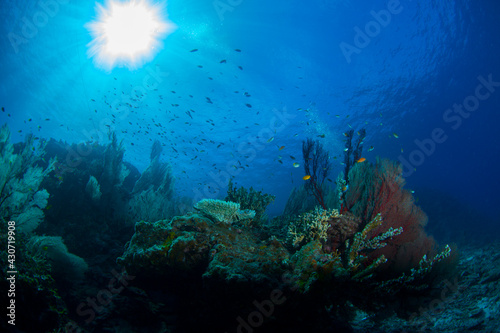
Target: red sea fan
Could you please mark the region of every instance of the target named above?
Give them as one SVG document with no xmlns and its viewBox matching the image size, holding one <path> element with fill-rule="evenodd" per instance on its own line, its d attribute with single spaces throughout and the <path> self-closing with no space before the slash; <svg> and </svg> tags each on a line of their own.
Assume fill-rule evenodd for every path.
<svg viewBox="0 0 500 333">
<path fill-rule="evenodd" d="M 396 228 L 403 227 L 403 233 L 393 238 L 384 248 L 374 251 L 371 255 L 374 259 L 383 254 L 388 258 L 388 265 L 398 271 L 404 271 L 416 265 L 425 254 L 430 255 L 434 253 L 435 243 L 432 237 L 425 234 L 424 227 L 428 220 L 427 216 L 420 207 L 416 206 L 412 194 L 407 190 L 403 188 L 405 181 L 402 175 L 402 167 L 396 162 L 385 159 L 377 159 L 376 164 L 358 163 L 349 173 L 349 181 L 350 187 L 346 194 L 346 205 L 348 210 L 363 221 L 361 226 L 365 225 L 380 213 L 383 219 L 383 224 L 371 232 L 371 236 L 376 236 L 386 231 L 390 228 Z"/>
</svg>

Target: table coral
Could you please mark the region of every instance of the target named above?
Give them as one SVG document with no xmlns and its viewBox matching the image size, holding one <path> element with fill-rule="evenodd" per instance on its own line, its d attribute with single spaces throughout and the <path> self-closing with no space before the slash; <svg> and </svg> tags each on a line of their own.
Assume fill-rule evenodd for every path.
<svg viewBox="0 0 500 333">
<path fill-rule="evenodd" d="M 210 199 L 204 199 L 195 204 L 194 208 L 198 210 L 204 214 L 214 219 L 218 222 L 222 222 L 230 224 L 234 222 L 242 220 L 251 219 L 255 217 L 255 211 L 247 209 L 248 210 L 240 210 L 240 204 L 235 202 L 218 200 Z"/>
</svg>

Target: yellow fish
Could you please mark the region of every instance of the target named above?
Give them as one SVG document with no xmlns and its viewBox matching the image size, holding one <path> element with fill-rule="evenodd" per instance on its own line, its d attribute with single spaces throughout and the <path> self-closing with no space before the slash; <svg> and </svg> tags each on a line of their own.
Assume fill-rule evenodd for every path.
<svg viewBox="0 0 500 333">
<path fill-rule="evenodd" d="M 360 158 L 355 162 L 360 163 L 361 163 L 367 160 L 365 159 L 367 158 L 361 157 L 363 158 Z"/>
<path fill-rule="evenodd" d="M 300 167 L 300 164 L 296 162 L 294 164 L 293 162 L 293 167 L 297 168 Z"/>
<path fill-rule="evenodd" d="M 306 180 L 308 180 L 312 177 L 310 175 L 306 175 L 301 179 Z"/>
</svg>

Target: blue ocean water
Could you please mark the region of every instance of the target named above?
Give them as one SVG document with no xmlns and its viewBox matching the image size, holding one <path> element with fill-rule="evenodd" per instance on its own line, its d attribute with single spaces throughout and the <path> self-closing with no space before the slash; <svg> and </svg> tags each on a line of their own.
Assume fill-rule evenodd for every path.
<svg viewBox="0 0 500 333">
<path fill-rule="evenodd" d="M 327 0 L 299 1 L 169 1 L 164 13 L 178 28 L 163 40 L 156 56 L 135 68 L 117 67 L 110 70 L 98 68 L 87 52 L 92 38 L 85 25 L 96 18 L 96 3 L 92 1 L 15 1 L 4 0 L 1 5 L 0 104 L 5 110 L 0 116 L 11 128 L 13 141 L 22 141 L 26 133 L 73 142 L 106 143 L 108 130 L 113 129 L 126 146 L 125 159 L 142 171 L 148 164 L 152 142 L 157 139 L 165 146 L 162 159 L 172 164 L 177 192 L 195 199 L 224 197 L 229 176 L 241 185 L 276 195 L 276 202 L 268 208 L 270 216 L 280 215 L 292 188 L 303 183 L 304 169 L 292 167 L 294 162 L 301 162 L 301 143 L 307 137 L 318 138 L 336 159 L 333 177 L 342 170 L 343 133 L 350 129 L 366 128 L 367 134 L 365 156 L 372 163 L 377 155 L 405 162 L 408 188 L 413 189 L 433 222 L 433 211 L 443 197 L 449 198 L 445 212 L 468 208 L 472 216 L 481 216 L 474 226 L 499 222 L 498 194 L 500 150 L 497 132 L 500 102 L 499 25 L 500 4 L 496 1 L 450 1 L 444 2 Z M 454 104 L 464 105 L 461 112 L 454 111 Z"/>
<path fill-rule="evenodd" d="M 64 159 L 34 187 L 20 180 L 35 172 L 24 165 L 15 172 L 0 164 L 0 180 L 11 177 L 0 190 L 0 207 L 2 226 L 0 244 L 6 249 L 6 230 L 16 229 L 16 280 L 17 331 L 42 332 L 82 327 L 85 331 L 156 332 L 230 331 L 285 332 L 321 331 L 358 332 L 418 331 L 445 326 L 448 332 L 498 329 L 498 243 L 500 224 L 499 186 L 500 140 L 497 132 L 500 122 L 500 2 L 493 0 L 422 1 L 418 0 L 272 0 L 129 0 L 0 0 L 0 126 L 7 123 L 14 146 L 5 144 L 4 129 L 0 130 L 0 154 L 19 153 L 28 134 L 33 133 L 38 141 L 54 139 L 71 145 L 52 144 L 52 154 Z M 332 165 L 328 180 L 333 189 L 344 162 L 346 133 L 353 129 L 355 138 L 365 129 L 362 167 L 384 157 L 401 163 L 407 187 L 428 217 L 425 235 L 420 229 L 425 217 L 411 204 L 394 220 L 410 230 L 365 228 L 378 219 L 354 215 L 354 204 L 339 217 L 323 211 L 323 236 L 303 216 L 283 213 L 291 192 L 312 179 L 305 172 L 301 146 L 308 137 L 318 141 L 329 154 Z M 103 63 L 96 53 L 95 30 L 113 4 L 154 4 L 159 18 L 170 22 L 162 36 L 161 27 L 152 29 L 160 36 L 147 57 Z M 243 220 L 219 221 L 210 214 L 191 215 L 154 223 L 146 218 L 167 210 L 185 213 L 200 199 L 225 199 L 229 182 L 276 196 L 263 220 Z M 148 175 L 154 141 L 162 145 L 161 161 L 169 164 L 175 179 L 174 201 L 171 196 L 162 163 Z M 132 176 L 116 186 L 122 164 L 119 149 L 108 149 L 112 132 L 125 148 L 124 161 Z M 128 44 L 142 25 L 121 26 Z M 30 167 L 50 165 L 49 158 L 34 161 Z M 1 278 L 0 290 L 14 285 Z M 360 245 L 374 229 L 378 236 Z M 2 255 L 2 276 L 6 274 L 6 255 Z M 140 172 L 147 176 L 136 192 Z M 136 206 L 151 197 L 158 201 Z M 24 234 L 25 225 L 35 226 Z"/>
</svg>

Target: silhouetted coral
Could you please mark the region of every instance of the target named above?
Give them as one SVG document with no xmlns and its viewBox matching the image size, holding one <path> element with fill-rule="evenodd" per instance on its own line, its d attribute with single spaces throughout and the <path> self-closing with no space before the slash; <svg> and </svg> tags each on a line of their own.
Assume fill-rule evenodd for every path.
<svg viewBox="0 0 500 333">
<path fill-rule="evenodd" d="M 327 177 L 331 167 L 331 163 L 329 160 L 329 156 L 328 152 L 324 150 L 322 144 L 317 140 L 315 141 L 308 137 L 307 140 L 302 142 L 302 149 L 305 174 L 311 177 L 307 181 L 306 179 L 305 187 L 308 192 L 314 196 L 323 209 L 326 209 L 322 188 L 324 182 Z"/>
</svg>

